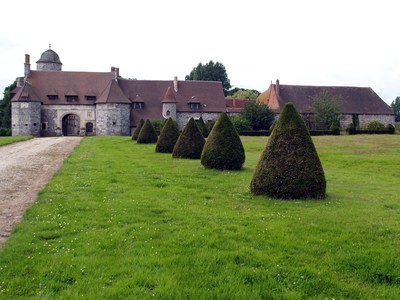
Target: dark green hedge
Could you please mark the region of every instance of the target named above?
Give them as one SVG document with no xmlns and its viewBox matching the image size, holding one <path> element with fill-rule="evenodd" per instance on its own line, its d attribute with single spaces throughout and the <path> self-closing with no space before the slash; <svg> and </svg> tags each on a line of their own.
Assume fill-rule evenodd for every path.
<svg viewBox="0 0 400 300">
<path fill-rule="evenodd" d="M 137 143 L 141 144 L 156 143 L 158 138 L 154 128 L 151 123 L 150 120 L 146 120 L 146 121 L 142 127 L 142 129 L 141 129 L 137 139 Z"/>
<path fill-rule="evenodd" d="M 203 148 L 205 143 L 205 139 L 200 131 L 193 118 L 191 118 L 180 135 L 175 145 L 173 150 L 172 155 L 175 159 L 176 158 L 200 159 Z"/>
<path fill-rule="evenodd" d="M 163 153 L 172 153 L 177 140 L 178 139 L 180 134 L 179 129 L 177 124 L 172 118 L 168 118 L 162 129 L 156 145 L 156 152 Z"/>
<path fill-rule="evenodd" d="M 234 126 L 226 113 L 222 113 L 215 124 L 207 140 L 202 152 L 201 158 L 201 162 L 204 167 L 210 169 L 240 170 L 245 160 L 245 154 L 243 146 L 239 136 Z"/>
<path fill-rule="evenodd" d="M 256 195 L 266 195 L 274 198 L 289 199 L 316 198 L 317 199 L 325 197 L 326 187 L 326 182 L 323 169 L 316 150 L 308 130 L 303 120 L 296 110 L 292 103 L 288 103 L 284 107 L 266 147 L 261 156 L 254 172 L 253 178 L 250 185 L 251 192 Z"/>
</svg>

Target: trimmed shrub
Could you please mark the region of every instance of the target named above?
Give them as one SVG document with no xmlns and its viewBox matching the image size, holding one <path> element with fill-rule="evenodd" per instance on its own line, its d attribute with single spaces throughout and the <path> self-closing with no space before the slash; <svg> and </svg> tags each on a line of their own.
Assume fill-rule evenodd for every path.
<svg viewBox="0 0 400 300">
<path fill-rule="evenodd" d="M 155 151 L 161 153 L 172 153 L 173 151 L 174 146 L 176 142 L 179 137 L 180 132 L 177 124 L 172 118 L 168 118 L 165 124 L 162 129 L 159 137 L 157 142 L 156 149 Z"/>
<path fill-rule="evenodd" d="M 153 119 L 155 120 L 150 120 L 151 123 L 156 132 L 159 132 L 160 133 L 165 123 L 165 120 L 163 119 Z"/>
<path fill-rule="evenodd" d="M 245 159 L 245 154 L 243 146 L 239 136 L 234 126 L 226 113 L 222 113 L 215 124 L 204 146 L 201 157 L 201 163 L 205 168 L 216 169 L 237 170 L 241 169 Z"/>
<path fill-rule="evenodd" d="M 254 173 L 250 186 L 251 192 L 256 195 L 267 195 L 274 198 L 287 199 L 324 198 L 326 190 L 326 182 L 322 166 L 309 132 L 303 120 L 295 108 L 292 103 L 287 103 L 284 107 L 280 116 L 276 124 L 266 147 L 261 156 Z"/>
<path fill-rule="evenodd" d="M 212 129 L 216 121 L 217 120 L 208 120 L 207 125 L 206 125 L 209 133 L 210 132 L 211 132 Z"/>
<path fill-rule="evenodd" d="M 142 119 L 140 119 L 139 124 L 138 122 L 137 126 L 132 134 L 132 140 L 137 140 L 142 127 L 144 123 L 144 120 Z"/>
<path fill-rule="evenodd" d="M 137 139 L 137 143 L 143 143 L 141 144 L 152 143 L 156 143 L 158 138 L 156 132 L 154 128 L 149 120 L 146 120 L 141 129 Z"/>
<path fill-rule="evenodd" d="M 180 135 L 174 147 L 172 154 L 173 158 L 179 158 L 198 159 L 200 158 L 205 143 L 205 139 L 200 131 L 193 118 L 190 118 L 189 122 L 186 125 L 184 129 Z"/>
<path fill-rule="evenodd" d="M 330 131 L 332 131 L 332 135 L 340 135 L 340 127 L 336 124 L 338 123 L 332 123 L 330 127 Z"/>
<path fill-rule="evenodd" d="M 354 135 L 358 132 L 356 132 L 356 128 L 353 123 L 350 123 L 350 124 L 347 128 L 346 130 L 349 135 Z"/>
<path fill-rule="evenodd" d="M 395 128 L 392 124 L 388 124 L 387 127 L 386 127 L 389 132 L 389 134 L 394 134 L 395 132 Z"/>
<path fill-rule="evenodd" d="M 376 121 L 371 121 L 371 122 L 367 124 L 366 129 L 369 130 L 383 130 L 385 129 L 385 125 L 379 121 L 374 120 Z"/>
<path fill-rule="evenodd" d="M 196 119 L 196 123 L 199 128 L 200 131 L 205 138 L 208 137 L 209 132 L 206 125 L 205 124 L 201 116 L 197 121 Z"/>
</svg>

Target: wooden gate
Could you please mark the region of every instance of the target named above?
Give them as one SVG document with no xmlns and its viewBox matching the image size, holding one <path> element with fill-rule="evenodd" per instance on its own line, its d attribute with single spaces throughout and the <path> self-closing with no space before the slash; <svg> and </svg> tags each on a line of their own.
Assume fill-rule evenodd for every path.
<svg viewBox="0 0 400 300">
<path fill-rule="evenodd" d="M 73 114 L 69 114 L 65 116 L 64 116 L 62 120 L 62 131 L 64 136 L 75 136 L 79 135 L 79 131 L 80 127 L 79 128 L 80 122 L 79 118 L 77 115 Z"/>
</svg>

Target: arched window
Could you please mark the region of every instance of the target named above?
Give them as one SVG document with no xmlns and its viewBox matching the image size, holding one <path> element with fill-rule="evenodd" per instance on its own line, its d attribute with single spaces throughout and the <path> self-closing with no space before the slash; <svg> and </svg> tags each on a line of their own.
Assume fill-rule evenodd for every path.
<svg viewBox="0 0 400 300">
<path fill-rule="evenodd" d="M 170 116 L 170 111 L 168 109 L 166 112 L 166 116 Z"/>
<path fill-rule="evenodd" d="M 93 131 L 93 124 L 92 122 L 88 122 L 87 124 L 86 122 L 86 133 L 92 133 Z"/>
</svg>

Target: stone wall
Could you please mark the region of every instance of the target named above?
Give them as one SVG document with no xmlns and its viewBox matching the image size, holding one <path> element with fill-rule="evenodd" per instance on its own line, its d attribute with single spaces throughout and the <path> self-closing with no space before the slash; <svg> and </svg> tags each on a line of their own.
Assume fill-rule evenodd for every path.
<svg viewBox="0 0 400 300">
<path fill-rule="evenodd" d="M 100 135 L 107 136 L 105 135 L 118 136 L 120 135 L 125 136 L 130 136 L 130 104 L 107 103 L 105 104 L 96 104 L 96 135 Z"/>
<path fill-rule="evenodd" d="M 12 136 L 25 136 L 29 135 L 36 136 L 40 136 L 41 116 L 41 102 L 12 102 Z"/>
<path fill-rule="evenodd" d="M 41 115 L 41 136 L 56 136 L 61 134 L 62 124 L 62 118 L 70 114 L 74 114 L 78 116 L 80 121 L 79 127 L 81 131 L 86 127 L 86 123 L 91 122 L 95 126 L 96 114 L 95 105 L 43 105 Z M 97 128 L 93 128 L 94 134 L 95 134 Z"/>
<path fill-rule="evenodd" d="M 373 121 L 379 121 L 385 125 L 386 126 L 389 124 L 395 125 L 394 115 L 361 115 L 360 113 L 359 118 L 359 126 L 362 128 L 366 127 L 368 123 L 372 122 Z M 343 116 L 343 120 L 341 120 L 341 128 L 345 129 L 346 128 L 353 122 L 353 115 L 349 114 Z"/>
<path fill-rule="evenodd" d="M 162 115 L 165 119 L 170 117 L 174 120 L 176 120 L 176 103 L 169 103 L 167 102 L 162 104 Z"/>
<path fill-rule="evenodd" d="M 62 69 L 62 65 L 58 63 L 49 63 L 45 62 L 47 63 L 37 63 L 36 70 L 41 71 L 61 71 Z"/>
<path fill-rule="evenodd" d="M 178 111 L 177 116 L 177 122 L 180 130 L 182 130 L 186 125 L 191 117 L 195 118 L 193 119 L 198 119 L 202 117 L 205 124 L 207 124 L 208 121 L 217 120 L 220 114 L 221 113 L 213 113 L 195 112 L 191 112 L 179 113 Z"/>
</svg>

